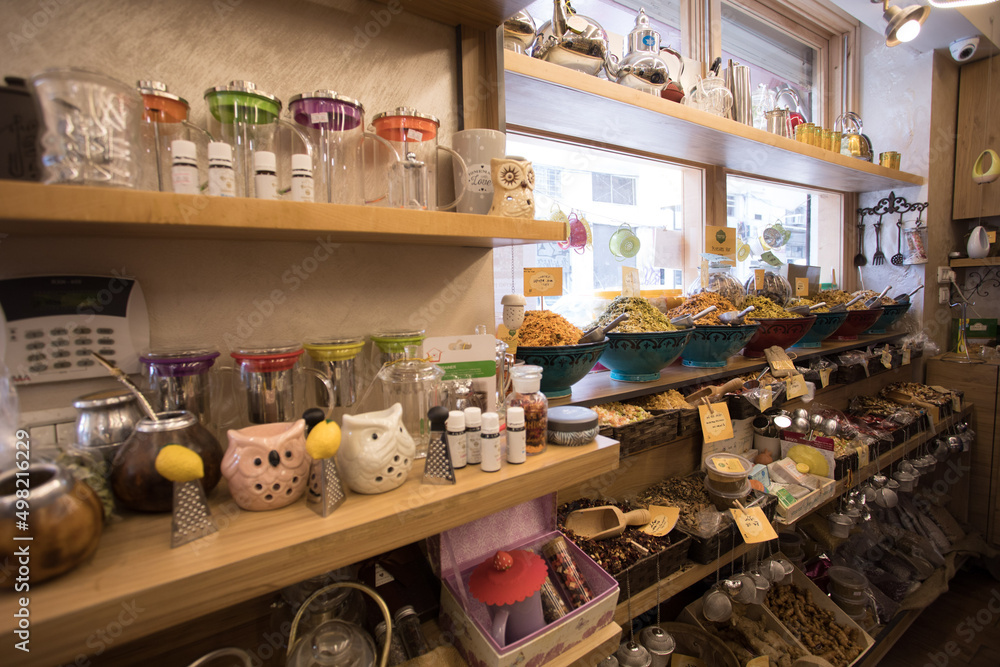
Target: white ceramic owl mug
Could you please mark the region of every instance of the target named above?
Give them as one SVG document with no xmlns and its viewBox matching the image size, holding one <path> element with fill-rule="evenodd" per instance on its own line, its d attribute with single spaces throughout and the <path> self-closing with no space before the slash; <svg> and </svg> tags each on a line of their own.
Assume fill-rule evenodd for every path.
<svg viewBox="0 0 1000 667">
<path fill-rule="evenodd" d="M 491 172 L 494 190 L 492 203 L 489 214 L 507 217 L 534 218 L 535 202 L 533 191 L 535 180 L 535 175 L 531 162 L 516 156 L 510 156 L 503 158 L 491 158 Z"/>
</svg>

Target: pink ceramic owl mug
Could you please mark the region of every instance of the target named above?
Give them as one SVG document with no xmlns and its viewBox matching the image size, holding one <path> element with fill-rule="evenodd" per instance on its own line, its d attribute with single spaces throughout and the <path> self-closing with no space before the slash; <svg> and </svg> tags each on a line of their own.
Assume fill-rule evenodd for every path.
<svg viewBox="0 0 1000 667">
<path fill-rule="evenodd" d="M 230 492 L 239 507 L 252 511 L 272 510 L 287 506 L 301 498 L 307 487 L 312 460 L 307 453 L 305 433 L 306 423 L 302 418 L 293 422 L 283 422 L 255 425 L 240 429 L 228 431 L 229 446 L 222 462 L 222 474 L 227 480 Z"/>
</svg>

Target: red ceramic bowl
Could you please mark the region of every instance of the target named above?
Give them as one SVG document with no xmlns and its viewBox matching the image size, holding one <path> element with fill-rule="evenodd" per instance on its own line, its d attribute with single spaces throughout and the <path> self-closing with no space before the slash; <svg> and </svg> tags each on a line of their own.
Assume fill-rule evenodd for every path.
<svg viewBox="0 0 1000 667">
<path fill-rule="evenodd" d="M 829 340 L 856 340 L 860 334 L 865 332 L 875 324 L 884 312 L 882 308 L 849 311 L 849 313 L 843 324 L 830 336 Z"/>
<path fill-rule="evenodd" d="M 775 345 L 785 349 L 794 345 L 808 333 L 816 319 L 816 314 L 804 317 L 780 319 L 776 318 L 762 319 L 757 320 L 760 325 L 753 337 L 747 343 L 742 353 L 745 358 L 764 358 L 764 350 Z"/>
</svg>

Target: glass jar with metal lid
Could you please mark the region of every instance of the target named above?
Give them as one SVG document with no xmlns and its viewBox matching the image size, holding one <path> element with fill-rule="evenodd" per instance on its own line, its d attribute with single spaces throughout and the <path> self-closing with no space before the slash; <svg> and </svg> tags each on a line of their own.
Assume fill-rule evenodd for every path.
<svg viewBox="0 0 1000 667">
<path fill-rule="evenodd" d="M 317 404 L 323 407 L 335 407 L 344 408 L 352 406 L 356 402 L 359 377 L 356 366 L 356 358 L 364 346 L 364 337 L 321 339 L 305 343 L 304 347 L 312 361 L 313 367 L 328 378 L 332 385 L 334 402 L 329 406 L 329 398 L 322 382 L 317 378 L 315 385 Z"/>
<path fill-rule="evenodd" d="M 417 459 L 426 456 L 430 434 L 430 427 L 427 417 L 429 409 L 441 404 L 440 386 L 444 371 L 434 364 L 424 359 L 421 347 L 414 345 L 405 347 L 404 358 L 385 365 L 378 374 L 378 378 L 382 381 L 384 406 L 389 407 L 396 403 L 401 404 L 403 424 L 415 442 Z"/>
<path fill-rule="evenodd" d="M 219 352 L 210 348 L 180 349 L 161 348 L 140 355 L 140 361 L 143 365 L 145 379 L 152 394 L 152 404 L 155 411 L 187 410 L 195 414 L 203 424 L 210 428 L 212 424 L 210 371 Z"/>
<path fill-rule="evenodd" d="M 299 367 L 297 363 L 304 350 L 299 344 L 273 344 L 264 346 L 240 348 L 229 355 L 238 363 L 238 375 L 237 390 L 243 397 L 242 403 L 246 411 L 245 416 L 250 423 L 258 424 L 293 421 L 299 418 L 305 408 L 304 379 L 298 379 L 303 373 L 308 373 L 320 379 L 331 397 L 334 393 L 328 378 L 316 369 Z"/>
<path fill-rule="evenodd" d="M 427 179 L 427 209 L 445 210 L 454 207 L 464 193 L 464 185 L 467 181 L 467 168 L 464 161 L 458 153 L 448 146 L 438 145 L 439 119 L 434 116 L 419 112 L 411 107 L 399 107 L 394 110 L 380 113 L 373 118 L 373 125 L 377 135 L 388 142 L 400 157 L 413 153 L 413 162 L 425 164 Z M 438 148 L 452 154 L 453 168 L 461 170 L 462 176 L 459 182 L 462 186 L 453 201 L 443 206 L 437 205 L 437 154 Z"/>
<path fill-rule="evenodd" d="M 143 100 L 143 124 L 141 128 L 140 144 L 144 159 L 140 189 L 173 192 L 171 173 L 173 141 L 180 140 L 195 142 L 200 155 L 198 162 L 200 176 L 207 170 L 207 145 L 213 139 L 209 133 L 188 120 L 190 108 L 188 101 L 169 91 L 166 83 L 150 80 L 139 80 L 136 85 Z"/>
</svg>

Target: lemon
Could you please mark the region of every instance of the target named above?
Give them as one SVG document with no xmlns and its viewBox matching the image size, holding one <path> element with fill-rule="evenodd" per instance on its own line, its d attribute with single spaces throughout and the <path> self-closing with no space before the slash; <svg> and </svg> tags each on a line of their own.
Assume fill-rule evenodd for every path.
<svg viewBox="0 0 1000 667">
<path fill-rule="evenodd" d="M 314 460 L 327 459 L 337 454 L 341 440 L 341 429 L 335 421 L 325 420 L 320 422 L 314 426 L 307 437 L 306 446 L 307 451 Z"/>
<path fill-rule="evenodd" d="M 204 474 L 204 466 L 201 457 L 194 451 L 178 444 L 172 444 L 164 447 L 158 454 L 155 461 L 155 467 L 158 473 L 168 480 L 175 482 L 186 482 L 202 478 Z"/>
</svg>

